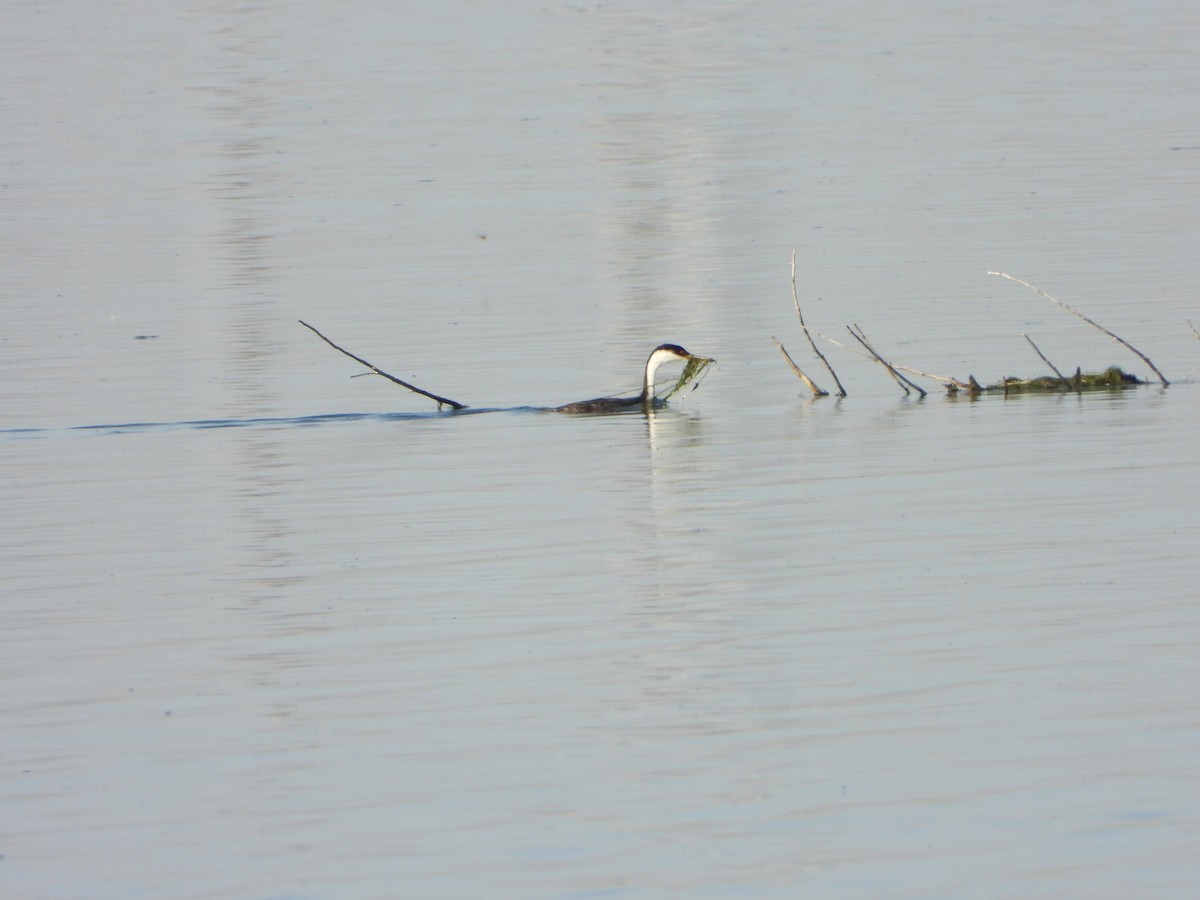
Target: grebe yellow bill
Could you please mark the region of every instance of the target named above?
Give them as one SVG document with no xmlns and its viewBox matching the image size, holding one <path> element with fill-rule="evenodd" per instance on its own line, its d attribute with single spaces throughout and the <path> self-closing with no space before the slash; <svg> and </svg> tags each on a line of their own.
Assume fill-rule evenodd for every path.
<svg viewBox="0 0 1200 900">
<path fill-rule="evenodd" d="M 632 397 L 604 397 L 567 404 L 553 409 L 552 411 L 568 413 L 600 413 L 617 411 L 637 407 L 650 408 L 665 401 L 666 397 L 660 399 L 655 394 L 655 377 L 660 365 L 680 360 L 687 364 L 683 375 L 666 396 L 670 396 L 695 379 L 714 361 L 710 358 L 694 356 L 677 344 L 662 344 L 652 351 L 646 362 L 642 389 L 639 395 Z"/>
</svg>

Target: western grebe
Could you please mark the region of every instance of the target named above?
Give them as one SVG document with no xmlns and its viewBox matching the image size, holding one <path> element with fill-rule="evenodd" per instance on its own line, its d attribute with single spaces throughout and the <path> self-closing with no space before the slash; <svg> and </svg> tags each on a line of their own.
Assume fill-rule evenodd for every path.
<svg viewBox="0 0 1200 900">
<path fill-rule="evenodd" d="M 640 394 L 634 397 L 604 397 L 567 404 L 553 409 L 553 411 L 568 413 L 594 413 L 614 411 L 640 406 L 649 407 L 658 402 L 654 392 L 654 387 L 656 372 L 661 365 L 674 361 L 690 362 L 694 360 L 708 362 L 705 358 L 695 357 L 682 347 L 675 344 L 662 344 L 654 349 L 647 359 L 642 390 Z"/>
</svg>

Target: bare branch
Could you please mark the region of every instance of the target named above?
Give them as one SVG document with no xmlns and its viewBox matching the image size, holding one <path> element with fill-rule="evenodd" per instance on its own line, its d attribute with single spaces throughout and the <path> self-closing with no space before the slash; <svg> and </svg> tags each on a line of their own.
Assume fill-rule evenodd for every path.
<svg viewBox="0 0 1200 900">
<path fill-rule="evenodd" d="M 826 367 L 838 387 L 838 396 L 846 397 L 847 393 L 828 360 L 817 347 L 811 333 L 805 323 L 798 299 L 796 283 L 796 251 L 794 247 L 791 256 L 791 293 L 800 324 L 806 335 L 813 351 Z M 798 371 L 791 359 L 787 357 L 794 370 Z M 823 390 L 820 395 L 828 395 Z"/>
<path fill-rule="evenodd" d="M 874 349 L 859 326 L 856 324 L 852 327 L 847 325 L 847 329 L 871 355 L 879 363 L 891 374 L 907 395 L 911 393 L 910 388 L 917 391 L 922 398 L 928 394 L 924 389 L 902 375 Z"/>
<path fill-rule="evenodd" d="M 1028 335 L 1022 332 L 1022 335 L 1033 348 L 1038 355 L 1049 367 L 1063 383 L 1064 387 L 1070 387 L 1070 382 L 1048 359 Z"/>
<path fill-rule="evenodd" d="M 429 398 L 437 402 L 440 410 L 443 405 L 447 405 L 456 410 L 465 409 L 465 405 L 453 400 L 439 396 L 402 380 L 380 369 L 369 362 L 340 347 L 315 328 L 302 320 L 298 320 L 300 324 L 312 331 L 325 342 L 338 351 L 365 366 L 375 373 L 413 392 Z"/>
<path fill-rule="evenodd" d="M 794 362 L 783 345 L 775 337 L 771 337 L 773 341 L 778 348 L 793 371 L 809 388 L 815 396 L 828 396 L 828 392 L 822 389 L 813 382 Z"/>
<path fill-rule="evenodd" d="M 1022 285 L 1037 293 L 1071 313 L 1124 346 L 1144 361 L 1147 365 L 1158 377 L 1164 387 L 1171 384 L 1148 357 L 1125 340 L 1111 331 L 1105 328 L 1070 306 L 1037 287 L 1027 282 L 1003 272 L 995 271 L 989 271 L 987 274 L 1001 277 Z"/>
</svg>

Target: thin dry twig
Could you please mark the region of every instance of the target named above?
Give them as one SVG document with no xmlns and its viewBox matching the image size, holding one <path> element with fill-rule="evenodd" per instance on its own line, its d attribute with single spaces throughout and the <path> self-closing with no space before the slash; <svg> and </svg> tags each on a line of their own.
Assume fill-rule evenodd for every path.
<svg viewBox="0 0 1200 900">
<path fill-rule="evenodd" d="M 826 357 L 819 350 L 808 328 L 805 323 L 799 302 L 796 284 L 796 251 L 794 247 L 791 256 L 791 293 L 800 324 L 806 335 L 813 351 L 826 367 L 838 387 L 838 396 L 845 397 L 847 394 L 836 373 Z M 798 375 L 799 371 L 789 357 L 786 358 Z M 820 395 L 828 395 L 823 390 Z"/>
<path fill-rule="evenodd" d="M 911 393 L 910 388 L 917 391 L 921 397 L 925 397 L 927 392 L 909 379 L 902 375 L 873 348 L 862 329 L 856 324 L 852 327 L 848 325 L 847 329 L 871 355 L 879 363 L 891 374 L 907 395 Z"/>
<path fill-rule="evenodd" d="M 1192 323 L 1190 319 L 1186 320 L 1191 329 L 1196 337 L 1200 340 L 1200 332 L 1193 323 Z"/>
<path fill-rule="evenodd" d="M 809 388 L 813 392 L 814 396 L 828 396 L 828 392 L 818 386 L 797 366 L 781 342 L 773 336 L 772 340 L 780 351 L 793 371 Z M 845 395 L 843 391 L 842 396 Z"/>
<path fill-rule="evenodd" d="M 432 393 L 402 380 L 380 369 L 364 359 L 353 354 L 336 344 L 314 327 L 299 319 L 300 324 L 312 331 L 319 337 L 333 348 L 370 369 L 373 372 L 411 391 L 429 398 L 437 402 L 439 410 L 443 405 L 447 405 L 456 410 L 465 409 L 465 405 L 453 400 Z"/>
<path fill-rule="evenodd" d="M 1042 352 L 1030 337 L 1025 333 L 1021 334 L 1033 348 L 1038 355 L 1049 367 L 1062 382 L 1065 387 L 1070 387 L 1070 382 L 1049 360 Z"/>
<path fill-rule="evenodd" d="M 1105 328 L 1067 304 L 1054 297 L 1032 284 L 1003 272 L 989 270 L 988 274 L 1004 278 L 1024 286 L 1063 308 L 1124 346 L 1144 361 L 1147 365 L 1158 377 L 1164 387 L 1171 384 L 1146 355 L 1119 336 Z"/>
<path fill-rule="evenodd" d="M 870 355 L 854 349 L 851 345 L 846 344 L 820 332 L 808 326 L 802 326 L 806 333 L 820 338 L 848 352 L 866 359 L 871 359 Z"/>
<path fill-rule="evenodd" d="M 948 388 L 952 389 L 973 390 L 979 390 L 978 384 L 972 381 L 964 382 L 952 376 L 946 376 L 929 373 L 908 366 L 897 364 L 892 364 L 896 370 L 908 372 L 915 375 L 932 379 L 946 384 Z"/>
</svg>

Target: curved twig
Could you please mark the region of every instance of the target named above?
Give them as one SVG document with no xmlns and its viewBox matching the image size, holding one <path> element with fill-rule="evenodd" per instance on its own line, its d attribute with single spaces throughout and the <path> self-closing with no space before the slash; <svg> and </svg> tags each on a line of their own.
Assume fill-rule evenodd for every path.
<svg viewBox="0 0 1200 900">
<path fill-rule="evenodd" d="M 1032 284 L 1003 272 L 989 270 L 987 274 L 1001 277 L 1022 285 L 1037 293 L 1071 313 L 1124 346 L 1144 361 L 1147 365 L 1158 377 L 1164 387 L 1171 384 L 1162 373 L 1143 352 L 1134 347 L 1130 343 L 1073 308 Z"/>
</svg>

